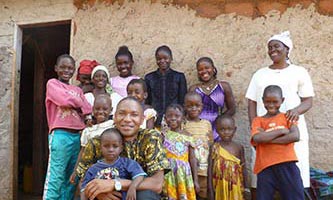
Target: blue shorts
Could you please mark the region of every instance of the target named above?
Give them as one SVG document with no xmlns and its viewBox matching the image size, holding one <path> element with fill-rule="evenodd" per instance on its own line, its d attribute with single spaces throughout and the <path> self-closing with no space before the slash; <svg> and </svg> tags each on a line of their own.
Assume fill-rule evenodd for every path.
<svg viewBox="0 0 333 200">
<path fill-rule="evenodd" d="M 282 199 L 285 200 L 304 200 L 304 189 L 300 173 L 300 171 L 295 162 L 285 162 L 268 167 L 261 171 L 257 176 L 257 191 L 256 189 L 257 200 L 264 200 L 273 199 L 275 191 L 279 192 Z"/>
</svg>

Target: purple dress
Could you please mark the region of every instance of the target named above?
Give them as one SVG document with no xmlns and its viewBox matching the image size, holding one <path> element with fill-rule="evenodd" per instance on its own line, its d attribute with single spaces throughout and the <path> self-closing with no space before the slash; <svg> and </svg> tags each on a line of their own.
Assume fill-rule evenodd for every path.
<svg viewBox="0 0 333 200">
<path fill-rule="evenodd" d="M 200 115 L 200 118 L 208 120 L 212 124 L 213 132 L 213 137 L 215 141 L 218 140 L 219 137 L 216 131 L 216 127 L 214 122 L 223 109 L 224 105 L 225 98 L 224 91 L 221 85 L 222 84 L 218 84 L 210 91 L 212 92 L 208 95 L 204 93 L 202 89 L 198 87 L 194 91 L 199 94 L 202 98 L 203 105 L 203 109 Z"/>
</svg>

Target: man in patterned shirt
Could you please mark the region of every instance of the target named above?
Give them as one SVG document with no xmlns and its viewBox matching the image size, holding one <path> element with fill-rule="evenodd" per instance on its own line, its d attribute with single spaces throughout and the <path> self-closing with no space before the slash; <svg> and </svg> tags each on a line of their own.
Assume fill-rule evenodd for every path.
<svg viewBox="0 0 333 200">
<path fill-rule="evenodd" d="M 159 194 L 162 190 L 164 176 L 164 172 L 169 169 L 169 164 L 162 144 L 163 140 L 162 135 L 155 130 L 139 130 L 144 118 L 142 105 L 135 99 L 128 96 L 119 102 L 117 108 L 114 118 L 114 122 L 116 127 L 122 134 L 124 141 L 124 148 L 122 155 L 138 162 L 148 175 L 138 187 L 137 198 L 138 200 L 143 199 L 145 200 L 150 199 L 161 199 Z M 121 186 L 121 190 L 127 190 L 131 182 L 130 180 L 119 180 L 116 186 L 115 180 L 100 180 L 96 179 L 89 183 L 86 188 L 85 193 L 89 199 L 94 199 L 96 196 L 100 199 L 118 199 L 122 194 L 118 192 L 114 192 L 115 189 L 119 191 L 119 181 Z M 99 155 L 95 156 L 100 158 L 100 144 L 99 139 L 95 138 L 90 141 L 86 147 L 85 152 L 94 152 Z M 84 153 L 82 157 L 82 161 L 91 156 Z"/>
</svg>

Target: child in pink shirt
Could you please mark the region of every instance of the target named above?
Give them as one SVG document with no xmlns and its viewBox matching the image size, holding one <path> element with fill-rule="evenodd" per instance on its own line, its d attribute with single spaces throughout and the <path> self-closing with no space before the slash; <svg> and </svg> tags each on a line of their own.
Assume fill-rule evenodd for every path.
<svg viewBox="0 0 333 200">
<path fill-rule="evenodd" d="M 75 60 L 69 55 L 65 54 L 58 57 L 55 67 L 55 70 L 58 76 L 58 79 L 51 79 L 47 82 L 46 93 L 46 101 L 45 99 L 47 119 L 49 128 L 49 160 L 44 189 L 43 199 L 73 199 L 76 186 L 70 184 L 69 179 L 74 169 L 76 159 L 80 150 L 80 131 L 85 128 L 84 117 L 91 113 L 92 109 L 90 105 L 85 98 L 82 91 L 79 87 L 68 84 L 73 75 L 75 70 Z"/>
<path fill-rule="evenodd" d="M 114 77 L 111 77 L 110 82 L 110 84 L 112 88 L 116 93 L 120 94 L 120 96 L 125 97 L 127 96 L 127 86 L 129 82 L 133 79 L 137 79 L 141 78 L 137 76 L 132 74 L 132 69 L 134 62 L 132 53 L 129 50 L 127 46 L 123 46 L 119 47 L 118 51 L 115 57 L 116 65 L 118 72 L 119 70 L 119 75 Z"/>
</svg>

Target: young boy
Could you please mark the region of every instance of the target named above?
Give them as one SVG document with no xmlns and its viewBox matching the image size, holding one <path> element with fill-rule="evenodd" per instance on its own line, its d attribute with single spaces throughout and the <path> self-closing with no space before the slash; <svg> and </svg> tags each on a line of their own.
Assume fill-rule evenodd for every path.
<svg viewBox="0 0 333 200">
<path fill-rule="evenodd" d="M 143 181 L 143 177 L 147 175 L 143 170 L 139 164 L 135 161 L 128 158 L 122 157 L 119 156 L 123 149 L 123 140 L 121 135 L 119 131 L 115 128 L 111 128 L 104 131 L 100 137 L 101 143 L 101 150 L 103 158 L 95 164 L 90 167 L 86 173 L 85 177 L 81 186 L 81 191 L 83 192 L 88 182 L 94 179 L 115 179 L 115 191 L 122 191 L 121 185 L 118 179 L 133 179 L 127 191 L 127 195 L 123 191 L 122 199 L 136 199 L 136 189 L 139 184 Z"/>
<path fill-rule="evenodd" d="M 55 71 L 58 75 L 58 79 L 51 79 L 47 82 L 46 91 L 46 101 L 45 99 L 47 117 L 49 130 L 49 159 L 47 172 L 45 181 L 43 199 L 73 199 L 75 189 L 75 185 L 71 185 L 69 181 L 75 165 L 76 160 L 80 150 L 80 131 L 85 128 L 84 117 L 91 113 L 92 108 L 85 98 L 82 91 L 79 87 L 68 84 L 73 75 L 75 70 L 75 60 L 69 55 L 65 54 L 58 57 L 55 66 Z"/>
<path fill-rule="evenodd" d="M 297 159 L 294 149 L 294 142 L 299 141 L 299 131 L 296 124 L 287 120 L 285 113 L 280 113 L 279 109 L 284 100 L 281 88 L 275 85 L 271 85 L 266 87 L 263 94 L 263 103 L 267 112 L 264 116 L 254 118 L 252 125 L 252 137 L 251 141 L 252 145 L 256 147 L 256 159 L 254 169 L 254 173 L 257 174 L 257 200 L 262 200 L 273 199 L 274 191 L 278 190 L 283 200 L 304 200 L 303 185 L 299 170 L 296 165 Z"/>
</svg>

